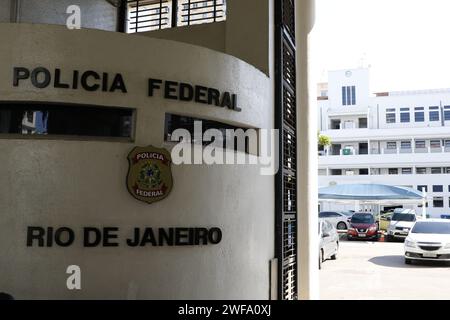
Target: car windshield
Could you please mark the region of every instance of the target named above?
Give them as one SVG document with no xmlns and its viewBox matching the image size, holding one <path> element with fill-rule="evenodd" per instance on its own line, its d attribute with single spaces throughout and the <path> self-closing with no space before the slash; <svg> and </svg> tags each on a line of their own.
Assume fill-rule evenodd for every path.
<svg viewBox="0 0 450 320">
<path fill-rule="evenodd" d="M 342 214 L 348 217 L 350 217 L 355 213 L 351 212 L 344 211 L 340 213 L 342 213 Z"/>
<path fill-rule="evenodd" d="M 417 222 L 411 232 L 413 233 L 434 234 L 450 234 L 450 223 L 442 222 Z"/>
<path fill-rule="evenodd" d="M 369 214 L 354 214 L 352 217 L 351 222 L 354 223 L 359 223 L 370 224 L 374 223 L 374 219 L 373 215 Z"/>
<path fill-rule="evenodd" d="M 416 218 L 415 214 L 396 213 L 395 213 L 394 214 L 391 219 L 393 221 L 402 221 L 413 222 L 417 219 Z"/>
</svg>

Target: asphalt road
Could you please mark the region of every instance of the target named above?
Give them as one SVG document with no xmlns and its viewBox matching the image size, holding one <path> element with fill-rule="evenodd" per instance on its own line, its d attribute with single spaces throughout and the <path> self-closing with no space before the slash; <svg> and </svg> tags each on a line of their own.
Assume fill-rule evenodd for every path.
<svg viewBox="0 0 450 320">
<path fill-rule="evenodd" d="M 338 258 L 336 261 L 329 260 L 323 263 L 320 273 L 320 298 L 330 300 L 354 299 L 359 300 L 386 299 L 450 299 L 450 266 L 442 263 L 432 263 L 408 265 L 404 264 L 403 251 L 403 243 L 352 241 L 341 241 Z"/>
</svg>

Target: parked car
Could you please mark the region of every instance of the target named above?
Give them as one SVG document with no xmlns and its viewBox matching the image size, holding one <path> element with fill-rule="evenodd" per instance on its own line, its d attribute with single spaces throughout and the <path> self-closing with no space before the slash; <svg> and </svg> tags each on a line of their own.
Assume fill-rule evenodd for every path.
<svg viewBox="0 0 450 320">
<path fill-rule="evenodd" d="M 351 214 L 347 212 L 335 211 L 324 211 L 319 213 L 319 218 L 327 221 L 331 223 L 336 229 L 341 230 L 347 230 L 349 225 L 348 219 Z"/>
<path fill-rule="evenodd" d="M 380 216 L 379 225 L 379 229 L 382 230 L 387 231 L 389 228 L 390 222 L 392 218 L 393 212 L 388 212 L 390 213 L 382 213 Z"/>
<path fill-rule="evenodd" d="M 387 232 L 387 241 L 393 241 L 397 239 L 404 240 L 413 226 L 417 219 L 416 214 L 414 210 L 406 209 L 401 210 L 395 210 L 390 220 L 389 226 Z"/>
<path fill-rule="evenodd" d="M 337 257 L 339 246 L 339 237 L 336 228 L 328 221 L 323 219 L 319 219 L 319 269 L 323 268 L 322 267 L 322 263 L 328 259 L 335 260 L 337 259 Z"/>
<path fill-rule="evenodd" d="M 378 238 L 378 225 L 374 217 L 371 213 L 355 213 L 352 217 L 350 223 L 349 229 L 347 231 L 347 240 L 359 239 L 363 239 L 368 240 L 366 239 L 377 240 Z"/>
<path fill-rule="evenodd" d="M 404 244 L 405 256 L 405 263 L 410 264 L 414 261 L 450 261 L 450 220 L 444 219 L 429 219 L 423 220 L 416 221 L 406 239 Z"/>
</svg>

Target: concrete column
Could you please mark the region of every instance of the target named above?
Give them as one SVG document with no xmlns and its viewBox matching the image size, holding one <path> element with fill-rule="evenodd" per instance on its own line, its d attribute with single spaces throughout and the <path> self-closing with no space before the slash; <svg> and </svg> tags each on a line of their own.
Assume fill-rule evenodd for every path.
<svg viewBox="0 0 450 320">
<path fill-rule="evenodd" d="M 308 57 L 311 50 L 311 40 L 309 34 L 314 24 L 314 0 L 295 0 L 296 10 L 295 18 L 296 22 L 296 31 L 297 95 L 297 139 L 298 155 L 297 159 L 298 177 L 298 261 L 298 299 L 319 299 L 318 246 L 318 211 L 318 168 L 317 145 L 317 108 L 315 100 L 315 83 L 309 71 Z"/>
</svg>

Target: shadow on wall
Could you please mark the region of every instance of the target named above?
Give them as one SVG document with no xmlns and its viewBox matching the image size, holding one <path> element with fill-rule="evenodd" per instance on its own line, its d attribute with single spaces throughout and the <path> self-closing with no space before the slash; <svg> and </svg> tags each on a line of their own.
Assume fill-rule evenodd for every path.
<svg viewBox="0 0 450 320">
<path fill-rule="evenodd" d="M 368 261 L 377 265 L 386 267 L 407 269 L 414 268 L 423 268 L 432 266 L 433 267 L 437 267 L 448 266 L 448 263 L 441 261 L 421 261 L 417 262 L 413 265 L 406 265 L 404 261 L 404 255 L 389 255 L 387 256 L 379 256 L 369 259 Z"/>
<path fill-rule="evenodd" d="M 2 292 L 0 292 L 0 300 L 14 300 L 13 296 L 9 294 Z"/>
</svg>

